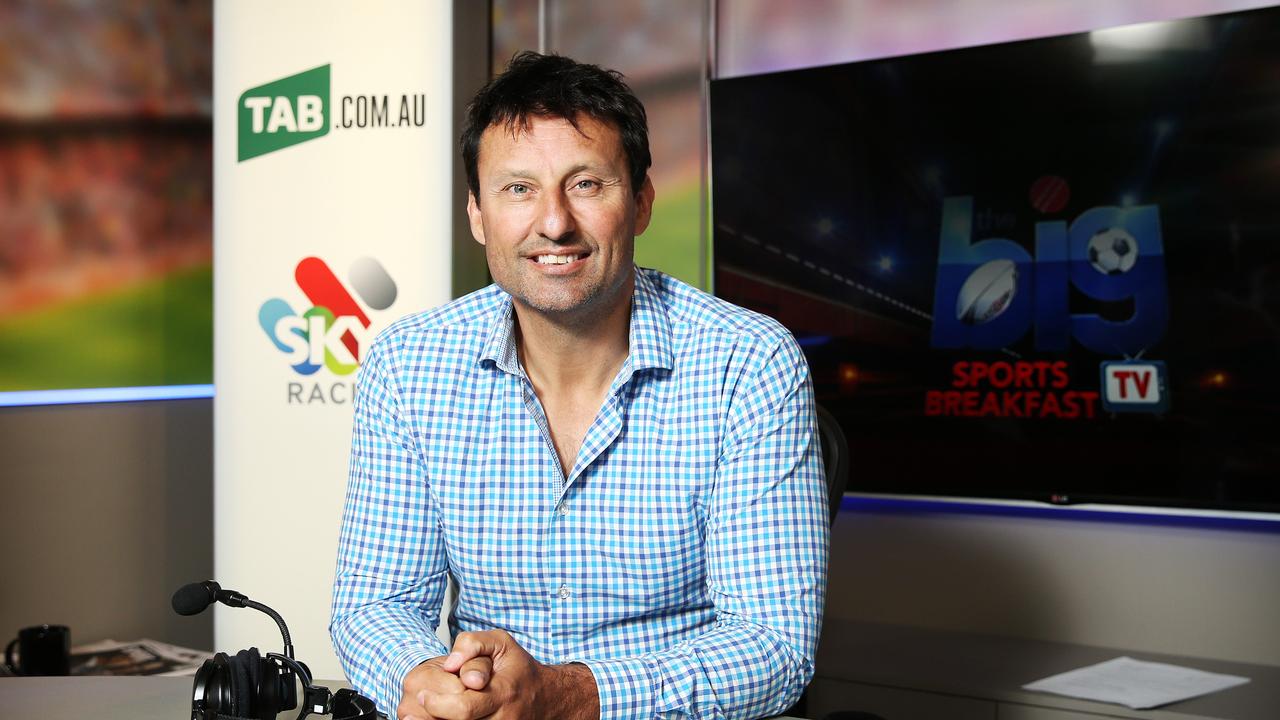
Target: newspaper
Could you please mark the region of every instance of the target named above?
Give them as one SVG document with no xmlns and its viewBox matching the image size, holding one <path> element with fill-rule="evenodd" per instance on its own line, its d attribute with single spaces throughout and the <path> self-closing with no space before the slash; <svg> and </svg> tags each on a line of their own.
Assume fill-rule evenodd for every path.
<svg viewBox="0 0 1280 720">
<path fill-rule="evenodd" d="M 1148 709 L 1230 688 L 1250 682 L 1246 677 L 1212 673 L 1174 665 L 1141 661 L 1123 656 L 1105 662 L 1059 674 L 1022 686 L 1024 689 L 1119 704 L 1135 709 Z"/>
<path fill-rule="evenodd" d="M 70 675 L 111 675 L 192 676 L 212 653 L 182 647 L 147 639 L 125 642 L 107 640 L 72 648 L 70 659 Z"/>
</svg>

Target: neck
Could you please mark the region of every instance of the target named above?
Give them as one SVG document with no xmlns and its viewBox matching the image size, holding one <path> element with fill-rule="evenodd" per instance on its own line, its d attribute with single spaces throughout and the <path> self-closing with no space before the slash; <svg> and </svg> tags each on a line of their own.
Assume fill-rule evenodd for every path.
<svg viewBox="0 0 1280 720">
<path fill-rule="evenodd" d="M 521 361 L 535 388 L 592 389 L 604 390 L 611 383 L 628 355 L 631 306 L 631 292 L 621 293 L 622 300 L 607 312 L 590 318 L 549 316 L 526 307 L 517 301 L 515 305 L 517 347 Z"/>
</svg>

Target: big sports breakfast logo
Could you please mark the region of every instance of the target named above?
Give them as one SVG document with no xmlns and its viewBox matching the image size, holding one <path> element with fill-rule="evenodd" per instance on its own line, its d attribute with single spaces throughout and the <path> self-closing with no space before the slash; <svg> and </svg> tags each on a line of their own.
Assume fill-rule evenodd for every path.
<svg viewBox="0 0 1280 720">
<path fill-rule="evenodd" d="M 294 275 L 298 288 L 311 304 L 310 308 L 299 314 L 285 298 L 272 298 L 263 303 L 258 312 L 259 325 L 276 348 L 285 354 L 294 372 L 301 376 L 313 376 L 323 368 L 336 376 L 349 376 L 358 368 L 362 353 L 372 339 L 371 321 L 358 301 L 324 261 L 316 257 L 306 257 L 297 264 Z M 390 307 L 396 299 L 397 289 L 393 280 L 376 258 L 366 257 L 354 261 L 347 275 L 349 285 L 367 308 L 381 311 Z M 339 380 L 329 383 L 292 381 L 287 384 L 288 404 L 343 404 L 351 398 L 351 382 Z"/>
<path fill-rule="evenodd" d="M 375 128 L 422 128 L 426 122 L 426 93 L 392 95 L 385 94 L 342 95 L 337 105 L 336 118 L 331 100 L 331 66 L 327 64 L 246 90 L 240 97 L 237 105 L 238 123 L 238 162 L 247 160 L 327 135 L 330 129 Z"/>
<path fill-rule="evenodd" d="M 925 415 L 937 416 L 1093 419 L 1102 412 L 1164 414 L 1170 407 L 1167 369 L 1162 361 L 1142 359 L 1164 337 L 1169 321 L 1169 300 L 1161 225 L 1158 205 L 1100 206 L 1087 209 L 1072 220 L 1044 220 L 1034 223 L 1034 254 L 1023 244 L 999 236 L 973 241 L 974 221 L 973 196 L 947 197 L 943 203 L 931 343 L 932 348 L 1006 352 L 1015 359 L 962 359 L 954 362 L 949 388 L 925 391 Z M 1100 389 L 1073 385 L 1071 365 L 1063 355 L 1072 349 L 1073 341 L 1094 354 L 1125 358 L 1100 362 Z M 1031 334 L 1033 349 L 1046 355 L 1028 360 L 1008 349 Z"/>
</svg>

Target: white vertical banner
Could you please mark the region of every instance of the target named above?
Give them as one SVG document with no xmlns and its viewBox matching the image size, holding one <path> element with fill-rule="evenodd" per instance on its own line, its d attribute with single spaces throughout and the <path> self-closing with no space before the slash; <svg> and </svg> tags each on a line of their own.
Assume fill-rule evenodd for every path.
<svg viewBox="0 0 1280 720">
<path fill-rule="evenodd" d="M 319 678 L 342 678 L 327 632 L 339 525 L 348 465 L 354 387 L 358 363 L 376 333 L 400 316 L 447 302 L 451 291 L 452 31 L 450 2 L 352 2 L 277 0 L 270 2 L 220 2 L 215 5 L 214 137 L 215 229 L 215 580 L 279 611 L 288 623 L 297 652 Z M 218 608 L 215 620 L 215 649 L 230 652 L 252 646 L 274 651 L 280 644 L 274 624 L 258 611 Z"/>
</svg>

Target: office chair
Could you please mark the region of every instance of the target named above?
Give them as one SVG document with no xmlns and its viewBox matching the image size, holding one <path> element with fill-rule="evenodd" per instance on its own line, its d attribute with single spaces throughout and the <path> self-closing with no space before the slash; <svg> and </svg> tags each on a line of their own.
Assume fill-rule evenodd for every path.
<svg viewBox="0 0 1280 720">
<path fill-rule="evenodd" d="M 828 493 L 830 522 L 834 525 L 847 484 L 850 472 L 850 454 L 847 439 L 840 425 L 831 413 L 821 406 L 816 406 L 818 431 L 826 474 Z M 827 714 L 823 720 L 885 720 L 880 716 L 863 712 L 849 711 L 840 711 Z M 807 698 L 802 698 L 793 711 L 803 712 Z"/>
<path fill-rule="evenodd" d="M 828 494 L 829 522 L 833 525 L 838 514 L 844 491 L 847 486 L 849 476 L 850 456 L 847 439 L 840 425 L 831 413 L 821 406 L 815 406 L 818 434 L 826 476 Z M 823 720 L 884 720 L 878 716 L 862 713 L 837 712 L 829 714 Z M 792 716 L 806 717 L 807 689 L 797 703 L 784 714 Z"/>
<path fill-rule="evenodd" d="M 829 520 L 834 524 L 849 477 L 849 452 L 847 439 L 840 425 L 831 413 L 821 406 L 815 406 L 817 419 L 818 432 L 826 474 L 829 502 Z"/>
</svg>

